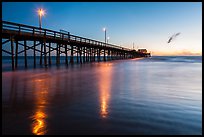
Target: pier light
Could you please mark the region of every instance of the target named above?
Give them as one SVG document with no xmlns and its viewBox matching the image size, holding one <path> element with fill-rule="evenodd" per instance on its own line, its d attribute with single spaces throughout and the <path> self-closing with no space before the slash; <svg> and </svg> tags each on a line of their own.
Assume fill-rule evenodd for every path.
<svg viewBox="0 0 204 137">
<path fill-rule="evenodd" d="M 42 16 L 46 15 L 45 14 L 45 10 L 41 8 L 39 10 L 38 8 L 39 21 L 39 25 L 40 29 L 42 25 Z"/>
</svg>

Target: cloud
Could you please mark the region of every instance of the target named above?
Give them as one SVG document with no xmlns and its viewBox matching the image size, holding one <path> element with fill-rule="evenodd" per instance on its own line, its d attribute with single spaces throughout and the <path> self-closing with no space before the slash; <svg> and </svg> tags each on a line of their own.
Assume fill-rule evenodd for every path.
<svg viewBox="0 0 204 137">
<path fill-rule="evenodd" d="M 176 54 L 183 55 L 202 55 L 201 51 L 200 53 L 198 52 L 194 52 L 187 50 L 183 50 L 175 53 L 178 53 Z"/>
<path fill-rule="evenodd" d="M 202 52 L 194 52 L 184 49 L 185 50 L 176 51 L 166 52 L 158 51 L 154 51 L 150 52 L 153 54 L 151 55 L 167 56 L 177 56 L 175 55 L 180 56 L 201 56 L 202 54 Z"/>
</svg>

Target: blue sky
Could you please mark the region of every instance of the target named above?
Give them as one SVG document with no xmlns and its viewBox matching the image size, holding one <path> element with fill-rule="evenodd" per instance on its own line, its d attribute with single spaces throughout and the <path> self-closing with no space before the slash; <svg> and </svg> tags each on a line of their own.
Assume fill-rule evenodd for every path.
<svg viewBox="0 0 204 137">
<path fill-rule="evenodd" d="M 35 26 L 39 26 L 37 10 L 39 8 L 43 8 L 46 10 L 46 14 L 42 19 L 42 27 L 58 31 L 62 29 L 69 31 L 72 34 L 94 39 L 104 41 L 104 33 L 102 30 L 103 26 L 107 28 L 107 34 L 110 38 L 109 43 L 120 45 L 126 47 L 132 48 L 134 41 L 135 48 L 144 48 L 156 55 L 181 55 L 202 54 L 202 2 L 2 2 L 2 16 L 3 20 L 19 23 Z M 175 40 L 168 44 L 167 42 L 170 36 L 179 32 L 181 33 Z"/>
</svg>

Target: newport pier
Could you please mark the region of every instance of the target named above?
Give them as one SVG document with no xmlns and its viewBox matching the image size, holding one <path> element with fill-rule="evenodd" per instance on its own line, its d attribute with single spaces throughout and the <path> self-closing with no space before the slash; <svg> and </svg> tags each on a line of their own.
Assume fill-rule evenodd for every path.
<svg viewBox="0 0 204 137">
<path fill-rule="evenodd" d="M 27 58 L 28 56 L 28 51 L 32 52 L 33 59 L 33 66 L 39 65 L 47 67 L 54 63 L 52 61 L 51 56 L 55 55 L 55 64 L 58 65 L 62 64 L 68 65 L 72 65 L 78 63 L 83 64 L 81 63 L 86 63 L 106 61 L 116 60 L 123 59 L 131 59 L 136 58 L 147 57 L 151 56 L 150 53 L 145 53 L 137 51 L 133 49 L 127 48 L 112 44 L 95 40 L 74 35 L 70 34 L 70 32 L 62 31 L 56 31 L 48 29 L 21 24 L 6 21 L 2 21 L 2 52 L 9 54 L 11 58 L 11 62 L 12 70 L 16 70 L 18 67 L 18 57 L 23 54 L 24 58 L 24 65 L 26 69 L 28 66 L 28 62 Z M 40 59 L 38 63 L 36 59 L 37 55 L 37 52 L 40 56 Z M 65 56 L 65 60 L 63 62 L 60 60 L 60 56 Z M 6 46 L 10 46 L 9 48 Z"/>
</svg>

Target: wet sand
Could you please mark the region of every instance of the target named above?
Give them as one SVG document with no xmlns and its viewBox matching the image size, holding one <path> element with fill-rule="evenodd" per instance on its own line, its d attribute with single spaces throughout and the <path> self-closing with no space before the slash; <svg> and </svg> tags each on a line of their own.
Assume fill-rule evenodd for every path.
<svg viewBox="0 0 204 137">
<path fill-rule="evenodd" d="M 11 71 L 2 72 L 2 134 L 32 134 L 36 135 L 53 134 L 171 134 L 175 135 L 180 134 L 202 134 L 202 76 L 202 63 L 171 62 L 171 63 L 165 61 L 159 62 L 155 62 L 150 59 L 134 59 L 130 60 L 126 60 L 86 64 L 63 67 L 65 66 L 47 68 L 23 70 L 13 72 Z"/>
</svg>

